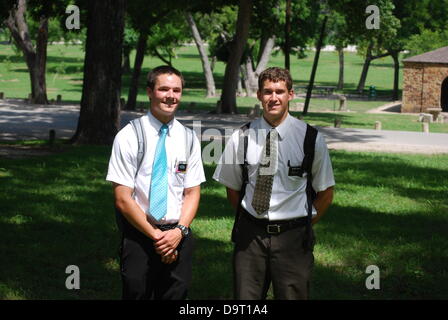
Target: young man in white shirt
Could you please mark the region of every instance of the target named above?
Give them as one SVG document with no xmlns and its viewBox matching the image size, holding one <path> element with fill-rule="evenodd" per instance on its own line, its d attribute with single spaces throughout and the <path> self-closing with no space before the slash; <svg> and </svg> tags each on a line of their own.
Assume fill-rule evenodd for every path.
<svg viewBox="0 0 448 320">
<path fill-rule="evenodd" d="M 247 163 L 248 180 L 245 190 L 241 190 L 243 182 L 243 170 L 241 164 L 244 159 L 239 159 L 241 147 L 240 132 L 236 131 L 229 140 L 214 174 L 213 178 L 227 187 L 227 197 L 233 207 L 240 210 L 239 218 L 235 223 L 233 268 L 234 272 L 234 294 L 236 299 L 265 299 L 272 281 L 275 299 L 307 299 L 309 295 L 309 286 L 314 260 L 313 252 L 314 234 L 310 232 L 312 239 L 308 242 L 306 229 L 308 208 L 306 191 L 307 177 L 299 174 L 304 156 L 304 140 L 307 128 L 306 123 L 291 116 L 288 112 L 289 101 L 293 99 L 292 80 L 288 70 L 277 68 L 269 68 L 260 74 L 257 96 L 263 106 L 263 116 L 251 122 L 248 131 L 246 159 Z M 318 193 L 312 207 L 313 213 L 312 224 L 316 223 L 322 216 L 332 201 L 334 180 L 331 162 L 326 144 L 322 135 L 318 132 L 315 144 L 314 160 L 312 166 L 312 187 Z M 240 204 L 240 192 L 245 193 Z M 312 243 L 308 249 L 303 243 Z M 268 179 L 261 177 L 270 175 Z"/>
<path fill-rule="evenodd" d="M 130 123 L 124 128 L 115 137 L 106 180 L 112 181 L 116 207 L 120 213 L 123 237 L 120 255 L 120 261 L 123 286 L 123 299 L 185 299 L 191 281 L 193 241 L 190 226 L 198 208 L 200 196 L 200 184 L 205 181 L 205 177 L 201 157 L 200 143 L 196 136 L 174 118 L 181 99 L 184 81 L 180 71 L 168 66 L 161 66 L 153 69 L 148 75 L 147 92 L 150 102 L 150 110 L 141 120 L 146 142 L 146 149 L 141 166 L 137 172 L 138 139 Z M 188 133 L 192 135 L 191 145 L 186 145 Z"/>
</svg>

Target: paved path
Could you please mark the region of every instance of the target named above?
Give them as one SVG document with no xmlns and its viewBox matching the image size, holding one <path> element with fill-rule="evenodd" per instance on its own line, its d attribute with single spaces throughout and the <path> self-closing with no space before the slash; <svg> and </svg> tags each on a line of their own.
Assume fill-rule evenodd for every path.
<svg viewBox="0 0 448 320">
<path fill-rule="evenodd" d="M 325 134 L 329 149 L 338 149 L 364 151 L 398 152 L 431 154 L 440 153 L 448 153 L 448 134 L 432 133 L 389 131 L 384 130 L 380 131 L 375 130 L 320 127 L 320 131 Z M 57 138 L 70 138 L 76 129 L 79 113 L 79 106 L 33 106 L 19 105 L 19 101 L 7 100 L 0 100 L 0 140 L 39 139 L 48 139 L 49 129 L 55 129 Z M 246 115 L 234 115 L 198 114 L 179 111 L 177 119 L 191 128 L 194 121 L 201 121 L 202 140 L 209 141 L 211 136 L 216 136 L 220 134 L 229 133 L 229 129 L 235 129 L 250 120 Z M 122 112 L 121 125 L 125 125 L 128 121 L 141 115 L 139 112 Z"/>
</svg>

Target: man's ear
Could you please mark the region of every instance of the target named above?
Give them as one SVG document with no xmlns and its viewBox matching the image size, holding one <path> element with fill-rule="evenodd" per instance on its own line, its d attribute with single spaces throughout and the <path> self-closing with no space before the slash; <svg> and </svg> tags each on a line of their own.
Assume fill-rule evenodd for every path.
<svg viewBox="0 0 448 320">
<path fill-rule="evenodd" d="M 151 96 L 153 92 L 153 90 L 149 87 L 147 87 L 147 94 L 150 99 L 151 97 Z"/>
<path fill-rule="evenodd" d="M 257 96 L 258 100 L 262 101 L 262 94 L 260 90 L 257 90 Z"/>
<path fill-rule="evenodd" d="M 292 88 L 289 92 L 289 97 L 288 101 L 289 101 L 293 100 L 295 96 L 294 91 Z"/>
</svg>

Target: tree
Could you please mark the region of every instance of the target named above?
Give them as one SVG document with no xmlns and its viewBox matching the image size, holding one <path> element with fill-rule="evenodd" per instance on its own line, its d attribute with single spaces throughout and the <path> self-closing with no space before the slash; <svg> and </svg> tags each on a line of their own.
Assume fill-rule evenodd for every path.
<svg viewBox="0 0 448 320">
<path fill-rule="evenodd" d="M 308 112 L 308 108 L 314 84 L 314 80 L 318 64 L 320 52 L 325 35 L 326 29 L 326 25 L 328 18 L 329 17 L 325 14 L 322 24 L 321 29 L 320 35 L 316 46 L 316 51 L 314 60 L 311 73 L 310 80 L 308 85 L 307 92 L 304 105 L 303 113 L 304 117 Z"/>
<path fill-rule="evenodd" d="M 102 1 L 89 1 L 87 5 L 87 31 L 86 50 L 84 64 L 84 77 L 80 113 L 76 132 L 70 141 L 76 144 L 111 144 L 119 128 L 119 122 L 121 78 L 122 43 L 123 39 L 124 23 L 125 0 L 104 0 Z"/>
<path fill-rule="evenodd" d="M 365 55 L 363 67 L 358 84 L 357 89 L 359 93 L 363 92 L 365 85 L 369 68 L 372 61 L 376 59 L 388 56 L 390 53 L 386 48 L 388 41 L 392 41 L 396 37 L 400 22 L 393 14 L 394 5 L 391 0 L 329 0 L 330 7 L 345 17 L 346 24 L 348 28 L 345 32 L 353 39 L 357 39 L 358 53 Z M 380 29 L 370 29 L 366 27 L 366 20 L 368 16 L 365 11 L 369 5 L 376 5 L 380 10 Z"/>
<path fill-rule="evenodd" d="M 31 39 L 26 18 L 27 4 L 27 0 L 17 0 L 13 9 L 11 9 L 8 17 L 4 22 L 10 31 L 13 38 L 16 44 L 21 50 L 24 56 L 29 72 L 31 84 L 32 103 L 43 104 L 48 104 L 48 101 L 46 91 L 46 79 L 45 77 L 46 69 L 48 34 L 48 15 L 40 15 L 38 33 L 36 40 L 36 44 L 34 45 Z"/>
<path fill-rule="evenodd" d="M 416 34 L 411 36 L 407 42 L 406 47 L 409 52 L 404 56 L 407 57 L 414 56 L 440 48 L 448 45 L 448 30 L 440 31 L 432 31 L 424 28 L 420 34 Z"/>
<path fill-rule="evenodd" d="M 191 30 L 192 35 L 200 55 L 202 66 L 204 73 L 206 81 L 206 86 L 207 90 L 206 97 L 213 97 L 216 95 L 216 91 L 215 84 L 210 62 L 201 36 L 193 17 L 192 13 L 186 11 L 185 16 Z"/>
<path fill-rule="evenodd" d="M 236 92 L 240 69 L 240 62 L 249 33 L 250 20 L 252 9 L 252 0 L 240 0 L 236 31 L 235 40 L 230 51 L 230 55 L 229 60 L 226 66 L 224 78 L 223 88 L 221 96 L 221 107 L 223 113 L 237 113 L 236 104 Z"/>
<path fill-rule="evenodd" d="M 344 48 L 349 44 L 354 42 L 350 36 L 348 32 L 348 27 L 344 16 L 337 12 L 332 10 L 329 17 L 328 38 L 328 42 L 334 45 L 337 52 L 338 52 L 339 64 L 339 72 L 338 79 L 337 90 L 342 90 L 344 86 Z"/>
</svg>

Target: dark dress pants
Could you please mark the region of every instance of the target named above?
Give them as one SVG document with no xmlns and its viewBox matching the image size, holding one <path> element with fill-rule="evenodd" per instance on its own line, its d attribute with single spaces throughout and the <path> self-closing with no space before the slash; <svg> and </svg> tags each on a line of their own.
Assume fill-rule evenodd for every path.
<svg viewBox="0 0 448 320">
<path fill-rule="evenodd" d="M 286 300 L 308 299 L 310 282 L 314 261 L 314 256 L 312 250 L 305 251 L 302 244 L 306 233 L 306 226 L 300 226 L 294 227 L 279 234 L 272 235 L 267 233 L 266 228 L 257 224 L 245 217 L 246 213 L 242 212 L 238 224 L 238 231 L 235 237 L 235 244 L 233 261 L 234 275 L 234 293 L 235 299 L 252 300 L 265 300 L 271 281 L 275 299 Z"/>
<path fill-rule="evenodd" d="M 120 260 L 123 289 L 123 300 L 140 300 L 144 299 L 165 300 L 184 300 L 187 296 L 187 292 L 191 282 L 192 272 L 192 257 L 194 241 L 191 233 L 181 241 L 177 249 L 179 253 L 178 259 L 174 262 L 170 264 L 165 264 L 161 262 L 161 256 L 155 252 L 153 241 L 134 228 L 132 231 L 126 230 L 123 234 L 121 249 Z"/>
</svg>

